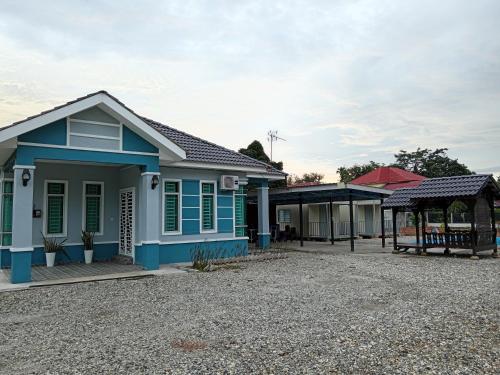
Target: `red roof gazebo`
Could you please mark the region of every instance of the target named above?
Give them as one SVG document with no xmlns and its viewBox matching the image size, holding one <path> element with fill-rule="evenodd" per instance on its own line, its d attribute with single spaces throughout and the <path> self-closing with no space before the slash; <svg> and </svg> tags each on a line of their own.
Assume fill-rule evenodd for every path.
<svg viewBox="0 0 500 375">
<path fill-rule="evenodd" d="M 352 184 L 376 187 L 392 190 L 395 190 L 400 188 L 415 187 L 419 186 L 421 182 L 425 179 L 425 177 L 396 167 L 380 167 L 372 171 L 355 179 L 350 182 Z"/>
</svg>

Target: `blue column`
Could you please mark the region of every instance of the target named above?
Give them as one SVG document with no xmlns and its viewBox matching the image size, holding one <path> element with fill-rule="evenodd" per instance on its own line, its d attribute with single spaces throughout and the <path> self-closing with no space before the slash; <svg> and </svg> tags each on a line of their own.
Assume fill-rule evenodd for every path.
<svg viewBox="0 0 500 375">
<path fill-rule="evenodd" d="M 269 214 L 269 200 L 268 193 L 269 189 L 267 180 L 265 180 L 260 182 L 260 186 L 257 188 L 258 192 L 258 235 L 259 247 L 263 249 L 269 248 L 270 244 Z"/>
<path fill-rule="evenodd" d="M 11 255 L 11 282 L 16 283 L 31 282 L 31 261 L 33 249 L 32 236 L 32 223 L 34 174 L 35 166 L 26 166 L 14 165 L 13 202 L 13 218 Z M 22 176 L 25 172 L 29 173 L 30 178 L 24 187 Z"/>
<path fill-rule="evenodd" d="M 143 172 L 141 176 L 139 203 L 139 237 L 141 245 L 137 250 L 141 252 L 141 256 L 137 257 L 141 259 L 141 263 L 144 269 L 149 270 L 155 270 L 159 269 L 159 248 L 160 226 L 161 221 L 160 212 L 160 197 L 162 190 L 162 185 L 159 172 Z M 155 176 L 159 179 L 159 183 L 153 190 L 152 185 L 152 181 Z"/>
</svg>

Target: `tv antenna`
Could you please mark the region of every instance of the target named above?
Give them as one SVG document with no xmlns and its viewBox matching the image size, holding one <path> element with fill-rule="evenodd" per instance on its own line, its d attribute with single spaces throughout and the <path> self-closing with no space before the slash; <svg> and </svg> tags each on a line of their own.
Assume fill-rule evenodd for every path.
<svg viewBox="0 0 500 375">
<path fill-rule="evenodd" d="M 276 130 L 271 130 L 267 132 L 268 138 L 269 143 L 270 141 L 270 160 L 273 161 L 273 143 L 279 140 L 286 141 L 286 140 L 282 138 L 277 135 L 278 131 Z"/>
</svg>

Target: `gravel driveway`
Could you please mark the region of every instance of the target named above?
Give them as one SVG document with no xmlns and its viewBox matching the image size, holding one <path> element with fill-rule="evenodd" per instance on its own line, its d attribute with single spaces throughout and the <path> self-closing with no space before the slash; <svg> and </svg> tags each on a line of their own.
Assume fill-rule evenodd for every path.
<svg viewBox="0 0 500 375">
<path fill-rule="evenodd" d="M 50 287 L 0 294 L 0 372 L 4 374 L 49 373 L 124 373 L 267 373 L 345 373 L 368 374 L 439 373 L 462 374 L 497 373 L 500 366 L 500 259 L 483 259 L 477 262 L 462 258 L 426 257 L 387 254 L 327 255 L 291 253 L 287 259 L 251 263 L 210 273 L 190 273 L 136 280 L 109 281 Z"/>
</svg>

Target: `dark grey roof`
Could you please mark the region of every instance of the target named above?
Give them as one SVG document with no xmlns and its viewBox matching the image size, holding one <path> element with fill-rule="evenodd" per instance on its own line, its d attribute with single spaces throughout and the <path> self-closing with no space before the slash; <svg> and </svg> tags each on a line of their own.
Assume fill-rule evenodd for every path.
<svg viewBox="0 0 500 375">
<path fill-rule="evenodd" d="M 385 208 L 411 208 L 415 206 L 414 202 L 410 201 L 412 194 L 417 188 L 401 188 L 394 191 L 395 192 L 384 201 L 382 207 Z"/>
<path fill-rule="evenodd" d="M 481 193 L 489 184 L 498 195 L 499 188 L 491 175 L 486 175 L 470 175 L 438 178 L 426 179 L 415 189 L 411 196 L 412 200 L 424 200 L 442 199 L 451 198 L 449 199 L 474 197 Z"/>
<path fill-rule="evenodd" d="M 114 96 L 103 90 L 101 90 L 76 99 L 24 119 L 13 123 L 0 129 L 0 131 L 64 107 L 99 94 L 105 94 L 117 102 L 129 111 L 133 113 L 140 118 L 146 123 L 183 149 L 186 153 L 186 161 L 227 165 L 243 167 L 264 168 L 266 173 L 285 176 L 285 173 L 276 169 L 265 163 L 215 144 L 147 118 L 141 116 L 128 107 Z"/>
</svg>

